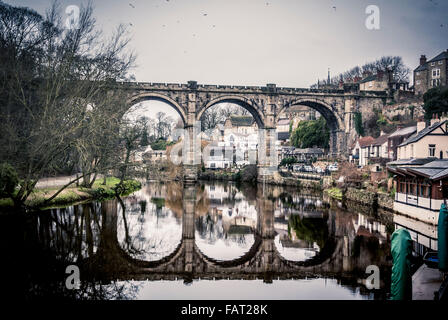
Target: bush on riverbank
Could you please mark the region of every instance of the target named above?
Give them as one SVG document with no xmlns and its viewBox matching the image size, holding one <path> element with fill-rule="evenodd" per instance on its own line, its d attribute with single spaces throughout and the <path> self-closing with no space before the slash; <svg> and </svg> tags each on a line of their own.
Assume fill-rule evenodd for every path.
<svg viewBox="0 0 448 320">
<path fill-rule="evenodd" d="M 325 192 L 327 192 L 329 196 L 338 200 L 342 200 L 342 190 L 336 187 L 332 187 L 334 188 L 326 189 Z"/>
</svg>

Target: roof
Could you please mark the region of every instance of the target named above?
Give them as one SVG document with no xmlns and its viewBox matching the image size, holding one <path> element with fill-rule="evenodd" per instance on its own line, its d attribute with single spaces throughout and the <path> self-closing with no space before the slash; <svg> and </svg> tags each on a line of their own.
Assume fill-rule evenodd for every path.
<svg viewBox="0 0 448 320">
<path fill-rule="evenodd" d="M 448 59 L 448 50 L 447 50 L 445 51 L 444 51 L 432 59 L 427 62 L 428 63 L 437 61 L 445 59 Z"/>
<path fill-rule="evenodd" d="M 430 162 L 418 167 L 414 167 L 396 168 L 401 172 L 405 174 L 407 173 L 422 176 L 431 180 L 438 180 L 443 178 L 448 177 L 448 159 L 443 160 L 439 159 Z"/>
<path fill-rule="evenodd" d="M 359 83 L 363 83 L 373 81 L 377 79 L 377 75 L 375 74 L 368 76 L 360 81 L 359 82 Z"/>
<path fill-rule="evenodd" d="M 437 158 L 432 157 L 430 158 L 418 158 L 402 159 L 390 162 L 387 163 L 387 167 L 391 166 L 410 165 L 423 165 L 430 162 L 435 160 Z"/>
<path fill-rule="evenodd" d="M 295 154 L 322 154 L 324 153 L 323 149 L 319 148 L 296 148 L 294 151 Z"/>
<path fill-rule="evenodd" d="M 278 140 L 285 140 L 289 139 L 290 135 L 290 133 L 288 132 L 278 132 Z"/>
<path fill-rule="evenodd" d="M 388 134 L 380 136 L 376 139 L 375 140 L 372 144 L 373 145 L 382 145 L 386 142 L 388 141 L 388 140 L 389 135 Z"/>
<path fill-rule="evenodd" d="M 247 116 L 232 115 L 230 118 L 232 126 L 251 126 L 254 122 L 254 120 L 252 116 L 251 115 Z"/>
<path fill-rule="evenodd" d="M 372 144 L 375 140 L 376 139 L 370 136 L 365 136 L 367 137 L 362 137 L 358 139 L 358 142 L 361 148 Z"/>
<path fill-rule="evenodd" d="M 407 145 L 418 141 L 425 136 L 436 129 L 444 123 L 447 121 L 443 121 L 441 122 L 436 122 L 432 125 L 427 127 L 411 136 L 402 143 L 399 146 L 399 147 Z"/>
<path fill-rule="evenodd" d="M 427 65 L 426 63 L 424 64 L 419 66 L 415 69 L 413 70 L 416 72 L 423 71 L 427 70 Z"/>
<path fill-rule="evenodd" d="M 277 125 L 288 125 L 290 124 L 290 120 L 288 119 L 280 119 L 277 123 Z"/>
<path fill-rule="evenodd" d="M 400 136 L 409 135 L 413 133 L 417 130 L 417 127 L 415 126 L 411 126 L 409 127 L 408 127 L 396 130 L 396 131 L 389 135 L 389 138 L 397 137 Z"/>
</svg>

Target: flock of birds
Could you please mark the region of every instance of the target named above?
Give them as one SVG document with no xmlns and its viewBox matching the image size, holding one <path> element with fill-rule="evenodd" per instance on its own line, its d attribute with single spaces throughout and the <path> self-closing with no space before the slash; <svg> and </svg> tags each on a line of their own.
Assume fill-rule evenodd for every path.
<svg viewBox="0 0 448 320">
<path fill-rule="evenodd" d="M 433 0 L 430 0 L 428 1 L 435 5 L 439 5 L 438 4 L 437 2 Z M 135 9 L 135 5 L 131 3 L 129 3 L 129 6 Z M 337 7 L 336 6 L 332 6 L 332 10 L 333 8 L 335 12 L 337 9 Z M 206 17 L 208 15 L 207 13 L 203 13 L 202 16 Z M 266 6 L 269 6 L 270 4 L 269 2 L 265 2 Z M 214 24 L 210 27 L 214 28 L 217 26 Z M 161 26 L 164 28 L 167 26 L 164 24 Z M 444 27 L 444 24 L 440 24 L 440 27 Z M 180 23 L 180 20 L 177 20 L 176 23 Z M 133 26 L 133 24 L 131 23 L 128 24 L 131 26 Z M 193 34 L 191 35 L 194 37 L 197 35 Z M 164 1 L 168 2 L 171 0 L 166 0 Z M 158 5 L 155 6 L 158 7 Z"/>
</svg>

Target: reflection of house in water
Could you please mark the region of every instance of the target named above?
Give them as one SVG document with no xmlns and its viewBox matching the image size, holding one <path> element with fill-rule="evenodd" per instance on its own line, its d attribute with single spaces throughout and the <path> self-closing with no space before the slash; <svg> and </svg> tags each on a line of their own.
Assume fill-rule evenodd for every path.
<svg viewBox="0 0 448 320">
<path fill-rule="evenodd" d="M 274 213 L 274 227 L 277 234 L 276 240 L 277 248 L 286 259 L 297 261 L 302 261 L 314 257 L 322 248 L 318 245 L 319 240 L 310 238 L 305 239 L 303 235 L 299 237 L 298 232 L 294 227 L 292 219 L 303 221 L 320 221 L 315 225 L 323 228 L 327 228 L 326 217 L 327 219 L 326 207 L 320 198 L 312 195 L 288 195 L 286 196 L 281 195 L 277 201 Z M 321 230 L 313 230 L 318 232 Z"/>
<path fill-rule="evenodd" d="M 438 233 L 436 225 L 430 224 L 408 217 L 402 215 L 394 214 L 393 222 L 394 220 L 395 229 L 404 228 L 408 230 L 410 234 L 413 241 L 413 250 L 420 255 L 424 255 L 428 251 L 438 251 Z"/>
<path fill-rule="evenodd" d="M 386 226 L 375 220 L 370 219 L 366 216 L 359 213 L 357 219 L 353 219 L 353 224 L 356 236 L 373 237 L 378 238 L 380 244 L 387 242 L 387 237 Z"/>
</svg>

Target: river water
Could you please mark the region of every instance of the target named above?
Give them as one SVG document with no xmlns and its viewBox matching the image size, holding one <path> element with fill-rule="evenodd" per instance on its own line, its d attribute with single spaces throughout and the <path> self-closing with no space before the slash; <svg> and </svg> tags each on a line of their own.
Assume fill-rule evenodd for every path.
<svg viewBox="0 0 448 320">
<path fill-rule="evenodd" d="M 377 213 L 363 207 L 348 209 L 341 204 L 324 198 L 322 194 L 293 188 L 263 185 L 236 185 L 232 183 L 200 183 L 189 187 L 178 183 L 146 183 L 142 189 L 125 198 L 52 209 L 26 214 L 23 218 L 1 224 L 20 224 L 25 234 L 23 248 L 10 247 L 10 251 L 26 259 L 28 266 L 23 272 L 25 298 L 31 299 L 65 298 L 70 299 L 341 299 L 386 299 L 390 286 L 390 235 L 397 226 L 391 213 Z M 379 268 L 380 288 L 366 288 L 366 267 L 373 264 Z M 75 281 L 79 269 L 80 283 Z"/>
</svg>

